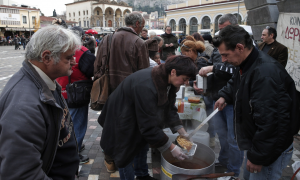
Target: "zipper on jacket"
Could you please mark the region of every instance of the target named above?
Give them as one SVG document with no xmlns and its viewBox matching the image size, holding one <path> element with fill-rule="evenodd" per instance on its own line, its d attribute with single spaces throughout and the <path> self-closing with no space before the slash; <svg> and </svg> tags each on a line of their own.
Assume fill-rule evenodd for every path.
<svg viewBox="0 0 300 180">
<path fill-rule="evenodd" d="M 252 114 L 253 109 L 252 111 L 251 99 L 249 102 L 249 104 L 251 111 L 249 114 Z"/>
<path fill-rule="evenodd" d="M 237 122 L 236 118 L 237 114 L 236 116 L 236 111 L 237 97 L 239 89 L 238 89 L 236 93 L 235 105 L 234 109 L 235 113 L 235 135 L 238 148 L 240 150 L 238 143 L 238 142 L 237 135 L 238 137 L 237 132 L 237 127 L 236 126 Z M 239 72 L 240 78 L 240 82 L 241 80 L 241 75 Z"/>
</svg>

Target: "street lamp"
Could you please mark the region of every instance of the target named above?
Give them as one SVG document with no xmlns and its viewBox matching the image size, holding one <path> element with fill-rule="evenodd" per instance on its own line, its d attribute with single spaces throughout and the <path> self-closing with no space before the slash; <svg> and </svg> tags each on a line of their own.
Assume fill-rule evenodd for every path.
<svg viewBox="0 0 300 180">
<path fill-rule="evenodd" d="M 29 13 L 32 11 L 28 10 L 28 15 L 29 27 L 30 36 L 31 38 L 31 34 L 30 23 L 30 18 Z"/>
</svg>

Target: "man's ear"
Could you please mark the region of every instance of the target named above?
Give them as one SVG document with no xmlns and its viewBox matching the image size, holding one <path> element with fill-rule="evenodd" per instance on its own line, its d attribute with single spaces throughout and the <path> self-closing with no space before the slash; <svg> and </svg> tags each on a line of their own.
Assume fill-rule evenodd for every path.
<svg viewBox="0 0 300 180">
<path fill-rule="evenodd" d="M 42 59 L 43 63 L 47 64 L 45 65 L 50 65 L 52 59 L 51 56 L 51 52 L 49 50 L 45 50 L 42 54 Z"/>
<path fill-rule="evenodd" d="M 243 44 L 238 43 L 236 46 L 236 47 L 238 50 L 239 51 L 244 51 L 245 48 Z"/>
<path fill-rule="evenodd" d="M 136 28 L 140 26 L 139 21 L 136 21 L 136 25 L 135 23 Z"/>
<path fill-rule="evenodd" d="M 174 75 L 176 76 L 176 71 L 177 70 L 173 69 L 171 71 L 171 76 L 175 76 Z"/>
</svg>

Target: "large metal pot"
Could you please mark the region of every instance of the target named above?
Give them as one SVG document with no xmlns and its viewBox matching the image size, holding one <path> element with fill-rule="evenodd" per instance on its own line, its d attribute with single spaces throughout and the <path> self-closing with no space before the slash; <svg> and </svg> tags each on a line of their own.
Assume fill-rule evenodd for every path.
<svg viewBox="0 0 300 180">
<path fill-rule="evenodd" d="M 181 168 L 177 166 L 176 166 L 172 164 L 176 164 L 180 163 L 180 161 L 173 157 L 171 153 L 168 150 L 161 154 L 161 168 L 160 179 L 163 180 L 171 180 L 173 174 L 179 174 L 196 175 L 200 175 L 214 173 L 215 167 L 215 154 L 213 150 L 205 145 L 200 143 L 195 142 L 193 142 L 197 144 L 197 149 L 194 156 L 191 158 L 184 160 L 183 163 L 186 164 L 192 165 L 192 163 L 198 164 L 199 165 L 203 167 L 204 168 L 196 169 L 189 169 Z"/>
</svg>

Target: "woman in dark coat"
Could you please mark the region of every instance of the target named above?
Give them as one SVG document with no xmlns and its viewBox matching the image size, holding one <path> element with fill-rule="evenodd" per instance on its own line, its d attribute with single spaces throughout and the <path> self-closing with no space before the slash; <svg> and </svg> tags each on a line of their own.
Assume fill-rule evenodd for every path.
<svg viewBox="0 0 300 180">
<path fill-rule="evenodd" d="M 121 179 L 134 179 L 133 160 L 135 156 L 144 146 L 148 144 L 153 148 L 157 148 L 161 153 L 165 151 L 170 150 L 173 156 L 180 160 L 187 158 L 182 152 L 182 150 L 171 142 L 162 129 L 166 127 L 170 127 L 174 134 L 177 132 L 182 135 L 187 135 L 178 116 L 177 109 L 174 104 L 176 100 L 176 92 L 181 85 L 188 83 L 189 78 L 196 75 L 197 69 L 192 59 L 185 56 L 172 56 L 163 64 L 150 68 L 144 69 L 132 74 L 125 79 L 109 97 L 98 119 L 99 124 L 103 127 L 103 130 L 100 144 L 106 155 L 110 156 L 114 161 L 119 170 Z"/>
</svg>

